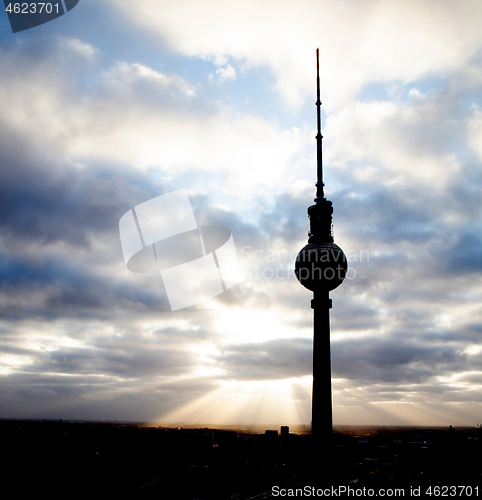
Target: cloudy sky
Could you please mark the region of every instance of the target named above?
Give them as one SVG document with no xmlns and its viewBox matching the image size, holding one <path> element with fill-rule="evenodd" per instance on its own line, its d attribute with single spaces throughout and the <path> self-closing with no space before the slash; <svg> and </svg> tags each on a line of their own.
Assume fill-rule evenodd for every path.
<svg viewBox="0 0 482 500">
<path fill-rule="evenodd" d="M 316 165 L 316 47 L 320 48 L 326 195 L 334 204 L 334 239 L 347 253 L 351 272 L 342 286 L 331 293 L 334 424 L 474 425 L 481 422 L 482 372 L 482 3 L 478 0 L 227 0 L 171 1 L 83 0 L 70 13 L 37 28 L 12 34 L 5 11 L 0 11 L 0 418 L 117 419 L 170 423 L 290 425 L 310 424 L 312 329 L 311 293 L 299 285 L 292 272 L 294 257 L 308 239 L 307 207 L 314 201 Z M 225 294 L 188 308 L 172 312 L 160 274 L 137 274 L 126 269 L 119 236 L 119 220 L 129 209 L 152 198 L 186 188 L 199 225 L 220 225 L 232 230 L 243 278 Z"/>
</svg>

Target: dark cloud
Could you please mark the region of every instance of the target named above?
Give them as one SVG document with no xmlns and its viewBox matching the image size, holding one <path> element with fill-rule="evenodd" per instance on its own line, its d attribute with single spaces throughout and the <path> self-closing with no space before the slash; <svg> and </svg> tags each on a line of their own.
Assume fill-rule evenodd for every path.
<svg viewBox="0 0 482 500">
<path fill-rule="evenodd" d="M 333 332 L 355 330 L 361 331 L 379 328 L 382 320 L 379 312 L 375 307 L 358 303 L 358 304 L 344 297 L 335 303 L 336 310 L 336 314 L 332 314 L 331 328 Z"/>
<path fill-rule="evenodd" d="M 313 204 L 312 199 L 296 196 L 290 193 L 283 193 L 277 196 L 273 207 L 268 212 L 260 214 L 259 225 L 259 229 L 269 237 L 268 241 L 274 241 L 275 238 L 281 238 L 286 244 L 286 248 L 291 248 L 295 242 L 307 235 L 309 228 L 309 220 L 307 216 L 307 210 L 308 206 Z"/>
<path fill-rule="evenodd" d="M 226 372 L 226 378 L 240 380 L 251 380 L 282 379 L 309 375 L 312 371 L 312 340 L 302 338 L 292 338 L 290 339 L 278 339 L 266 342 L 253 344 L 254 343 L 227 346 L 223 349 L 223 353 L 217 360 L 220 365 Z"/>
<path fill-rule="evenodd" d="M 170 307 L 164 291 L 162 280 L 159 275 L 145 276 L 130 281 L 120 279 L 111 274 L 106 274 L 99 268 L 92 269 L 86 264 L 82 265 L 63 256 L 52 262 L 52 258 L 45 258 L 43 262 L 28 263 L 11 260 L 6 262 L 0 274 L 2 285 L 0 292 L 0 311 L 4 319 L 20 321 L 29 318 L 41 318 L 53 320 L 58 318 L 109 319 L 115 320 L 119 314 L 124 315 L 130 311 L 134 313 L 141 311 L 170 311 Z M 118 255 L 119 260 L 123 257 Z"/>
<path fill-rule="evenodd" d="M 421 383 L 440 373 L 447 374 L 465 370 L 470 366 L 466 356 L 454 346 L 433 344 L 425 345 L 412 341 L 405 341 L 401 334 L 399 339 L 369 338 L 338 341 L 334 340 L 332 347 L 332 368 L 334 377 L 372 381 Z"/>
<path fill-rule="evenodd" d="M 85 168 L 81 168 L 51 153 L 46 156 L 44 148 L 39 148 L 35 140 L 17 136 L 0 124 L 0 226 L 7 240 L 21 240 L 27 243 L 34 242 L 47 245 L 61 241 L 76 247 L 91 246 L 95 237 L 107 233 L 117 240 L 118 222 L 121 216 L 130 208 L 140 202 L 165 192 L 167 187 L 152 180 L 146 175 L 127 168 L 114 169 L 97 165 Z"/>
<path fill-rule="evenodd" d="M 456 231 L 456 238 L 455 242 L 445 249 L 444 255 L 439 255 L 441 262 L 446 264 L 446 270 L 451 273 L 458 274 L 470 274 L 482 272 L 482 239 L 479 234 L 474 231 L 474 227 L 468 230 Z"/>
<path fill-rule="evenodd" d="M 438 218 L 441 201 L 432 193 L 425 193 L 414 187 L 404 187 L 392 188 L 375 183 L 360 182 L 333 196 L 333 202 L 336 209 L 336 217 L 338 228 L 342 227 L 350 236 L 371 245 L 375 242 L 396 244 L 402 241 L 407 241 L 413 244 L 422 243 L 435 238 L 439 235 L 440 225 Z M 363 193 L 354 197 L 352 193 Z"/>
<path fill-rule="evenodd" d="M 40 374 L 25 374 L 19 373 L 10 376 L 4 380 L 0 388 L 0 411 L 3 418 L 52 418 L 96 420 L 159 421 L 161 416 L 214 389 L 213 384 L 208 381 L 190 380 L 174 381 L 166 385 L 152 382 L 150 378 L 140 384 L 127 380 L 95 375 L 66 377 Z"/>
<path fill-rule="evenodd" d="M 46 372 L 68 374 L 100 374 L 120 376 L 130 378 L 137 378 L 149 376 L 163 377 L 163 374 L 170 376 L 183 374 L 190 371 L 193 362 L 192 355 L 176 350 L 148 348 L 148 343 L 144 342 L 144 348 L 128 350 L 113 346 L 109 349 L 101 349 L 95 346 L 84 349 L 75 348 L 67 349 L 63 348 L 45 355 L 38 360 L 35 366 L 35 371 L 41 373 Z"/>
</svg>

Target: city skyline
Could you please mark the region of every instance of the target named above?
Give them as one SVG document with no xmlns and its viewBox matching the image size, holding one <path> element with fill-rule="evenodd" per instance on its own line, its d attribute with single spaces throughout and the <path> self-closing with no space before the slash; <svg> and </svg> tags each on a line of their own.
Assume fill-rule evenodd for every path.
<svg viewBox="0 0 482 500">
<path fill-rule="evenodd" d="M 314 202 L 316 175 L 315 49 L 319 46 L 326 197 L 333 201 L 334 238 L 348 257 L 349 272 L 342 287 L 332 292 L 331 328 L 334 425 L 477 425 L 482 397 L 482 241 L 481 237 L 482 135 L 482 35 L 478 26 L 482 8 L 479 2 L 381 1 L 253 2 L 170 2 L 147 0 L 135 6 L 122 0 L 82 0 L 69 14 L 27 31 L 12 34 L 5 11 L 0 13 L 0 173 L 1 177 L 0 418 L 36 418 L 149 421 L 172 423 L 223 425 L 309 425 L 311 413 L 312 327 L 311 293 L 300 286 L 293 271 L 295 256 L 306 242 L 309 223 L 305 209 Z M 231 230 L 244 276 L 241 282 L 209 301 L 172 312 L 159 276 L 133 274 L 126 269 L 119 237 L 119 220 L 129 209 L 155 197 L 186 188 L 198 225 L 219 225 Z"/>
</svg>

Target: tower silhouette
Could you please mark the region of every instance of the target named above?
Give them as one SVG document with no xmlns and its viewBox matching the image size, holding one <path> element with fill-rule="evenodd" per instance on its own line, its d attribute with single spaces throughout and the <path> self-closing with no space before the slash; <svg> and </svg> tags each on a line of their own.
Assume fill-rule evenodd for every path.
<svg viewBox="0 0 482 500">
<path fill-rule="evenodd" d="M 302 285 L 313 292 L 311 306 L 314 311 L 312 413 L 312 428 L 313 444 L 316 449 L 322 442 L 331 443 L 332 431 L 332 399 L 331 376 L 330 321 L 329 310 L 333 305 L 328 293 L 339 286 L 344 280 L 347 270 L 347 259 L 341 248 L 335 245 L 332 230 L 332 219 L 333 209 L 332 202 L 326 199 L 324 193 L 322 150 L 321 117 L 320 85 L 319 70 L 319 48 L 316 52 L 317 62 L 317 134 L 317 176 L 315 205 L 310 206 L 307 211 L 310 222 L 310 229 L 308 235 L 308 243 L 298 254 L 295 263 L 295 274 Z"/>
</svg>

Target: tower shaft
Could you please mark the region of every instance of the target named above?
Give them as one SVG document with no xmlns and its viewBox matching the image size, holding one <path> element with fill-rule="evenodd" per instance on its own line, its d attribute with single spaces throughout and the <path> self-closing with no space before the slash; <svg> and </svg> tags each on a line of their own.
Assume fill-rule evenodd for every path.
<svg viewBox="0 0 482 500">
<path fill-rule="evenodd" d="M 314 311 L 313 361 L 312 411 L 312 428 L 313 444 L 316 450 L 323 445 L 327 445 L 331 443 L 332 433 L 332 400 L 331 367 L 330 326 L 330 320 L 329 311 L 332 306 L 332 302 L 327 291 L 315 291 L 311 306 Z"/>
</svg>

